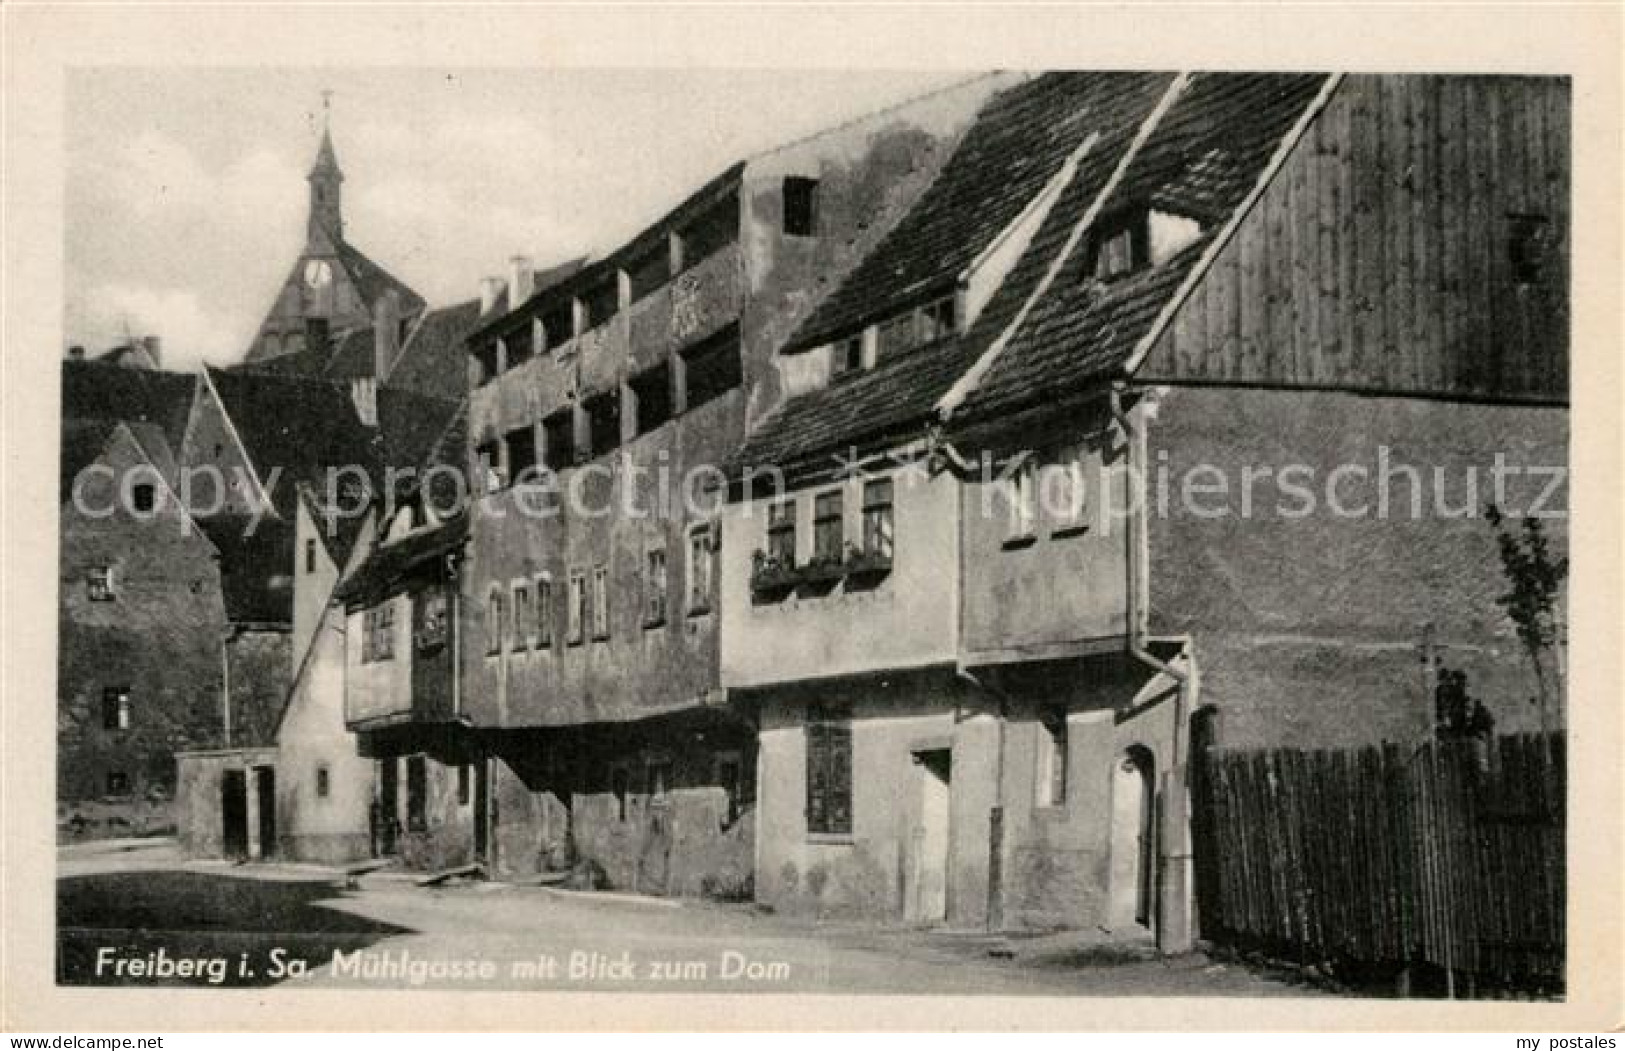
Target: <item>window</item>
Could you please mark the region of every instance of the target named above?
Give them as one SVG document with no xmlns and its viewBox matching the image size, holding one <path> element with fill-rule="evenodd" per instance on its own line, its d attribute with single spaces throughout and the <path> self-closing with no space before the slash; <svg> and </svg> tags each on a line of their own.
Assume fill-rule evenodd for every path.
<svg viewBox="0 0 1625 1051">
<path fill-rule="evenodd" d="M 670 253 L 668 241 L 662 238 L 642 253 L 629 262 L 626 267 L 630 286 L 630 298 L 634 303 L 655 291 L 670 279 Z"/>
<path fill-rule="evenodd" d="M 795 505 L 792 500 L 783 500 L 771 506 L 769 510 L 767 539 L 769 559 L 786 568 L 794 566 L 796 561 L 796 538 Z"/>
<path fill-rule="evenodd" d="M 1042 715 L 1040 721 L 1041 732 L 1036 783 L 1038 806 L 1056 807 L 1065 806 L 1068 770 L 1068 738 L 1067 725 L 1064 710 L 1049 710 Z"/>
<path fill-rule="evenodd" d="M 583 330 L 589 330 L 595 328 L 609 321 L 615 315 L 618 305 L 618 275 L 612 273 L 582 293 L 581 300 L 584 317 Z"/>
<path fill-rule="evenodd" d="M 420 754 L 407 757 L 407 831 L 412 832 L 422 832 L 427 830 L 427 799 L 428 791 L 426 758 Z"/>
<path fill-rule="evenodd" d="M 877 345 L 877 359 L 883 361 L 910 348 L 915 344 L 917 336 L 915 314 L 911 311 L 880 323 L 878 328 Z"/>
<path fill-rule="evenodd" d="M 646 570 L 644 584 L 644 627 L 654 627 L 663 624 L 666 618 L 667 598 L 667 561 L 665 548 L 652 548 L 646 552 Z"/>
<path fill-rule="evenodd" d="M 743 381 L 738 326 L 734 324 L 684 352 L 682 358 L 684 367 L 686 395 L 685 408 L 691 410 L 718 398 L 741 385 Z"/>
<path fill-rule="evenodd" d="M 583 640 L 586 598 L 584 577 L 579 573 L 571 573 L 568 582 L 567 631 L 566 640 L 568 645 L 579 645 Z"/>
<path fill-rule="evenodd" d="M 533 427 L 527 426 L 510 431 L 506 437 L 507 455 L 507 478 L 517 481 L 528 478 L 526 472 L 532 471 L 537 462 L 535 432 Z"/>
<path fill-rule="evenodd" d="M 814 503 L 813 541 L 813 561 L 823 563 L 839 562 L 843 555 L 844 527 L 844 495 L 840 490 L 816 496 Z"/>
<path fill-rule="evenodd" d="M 138 514 L 149 514 L 154 510 L 156 493 L 155 484 L 147 482 L 133 484 L 131 494 L 133 511 Z"/>
<path fill-rule="evenodd" d="M 476 385 L 484 385 L 497 378 L 500 373 L 498 345 L 494 339 L 474 348 L 471 355 L 475 362 L 474 371 Z"/>
<path fill-rule="evenodd" d="M 702 614 L 710 611 L 714 555 L 714 529 L 710 524 L 693 528 L 689 533 L 688 584 L 688 600 L 687 609 L 690 614 Z"/>
<path fill-rule="evenodd" d="M 394 602 L 387 601 L 383 605 L 366 610 L 363 615 L 362 662 L 374 662 L 392 659 L 394 650 Z"/>
<path fill-rule="evenodd" d="M 630 787 L 630 769 L 625 763 L 616 763 L 610 766 L 608 782 L 610 792 L 616 803 L 617 815 L 617 820 L 624 822 L 627 818 L 627 804 Z"/>
<path fill-rule="evenodd" d="M 1538 283 L 1542 278 L 1549 264 L 1551 252 L 1551 234 L 1549 221 L 1545 215 L 1523 213 L 1508 213 L 1507 248 L 1513 279 L 1518 284 L 1526 285 Z"/>
<path fill-rule="evenodd" d="M 544 578 L 537 581 L 536 620 L 536 644 L 538 648 L 550 648 L 553 641 L 553 615 L 552 610 L 553 600 L 550 580 Z"/>
<path fill-rule="evenodd" d="M 499 443 L 495 439 L 481 443 L 477 448 L 477 457 L 481 476 L 484 481 L 485 493 L 493 493 L 499 491 L 505 485 L 501 465 L 501 452 Z"/>
<path fill-rule="evenodd" d="M 304 568 L 306 574 L 311 574 L 316 571 L 317 559 L 316 539 L 306 539 L 304 547 Z"/>
<path fill-rule="evenodd" d="M 652 757 L 647 761 L 645 783 L 647 796 L 652 800 L 662 797 L 674 787 L 672 760 L 668 757 Z"/>
<path fill-rule="evenodd" d="M 120 771 L 109 771 L 106 776 L 106 794 L 114 796 L 121 796 L 130 794 L 130 779 L 127 773 Z"/>
<path fill-rule="evenodd" d="M 1097 280 L 1110 281 L 1149 264 L 1149 239 L 1147 217 L 1145 211 L 1135 211 L 1104 223 L 1092 239 L 1089 271 Z"/>
<path fill-rule="evenodd" d="M 531 359 L 534 353 L 535 342 L 532 322 L 528 322 L 504 334 L 502 341 L 505 351 L 505 366 L 510 370 Z"/>
<path fill-rule="evenodd" d="M 784 179 L 782 191 L 783 199 L 783 232 L 792 236 L 814 236 L 817 230 L 818 181 L 807 177 L 789 176 Z"/>
<path fill-rule="evenodd" d="M 593 639 L 597 641 L 608 640 L 610 631 L 609 622 L 609 603 L 607 566 L 601 564 L 594 567 L 592 573 L 592 593 L 590 607 Z"/>
<path fill-rule="evenodd" d="M 87 588 L 90 601 L 99 602 L 113 601 L 115 595 L 114 572 L 113 566 L 104 566 L 91 567 L 87 575 Z"/>
<path fill-rule="evenodd" d="M 893 483 L 890 478 L 865 482 L 863 494 L 862 537 L 862 551 L 865 556 L 889 561 L 893 557 L 894 535 L 893 504 Z"/>
<path fill-rule="evenodd" d="M 621 437 L 619 399 L 618 389 L 597 394 L 585 400 L 584 406 L 588 420 L 589 455 L 595 457 L 611 451 L 619 446 Z"/>
<path fill-rule="evenodd" d="M 555 412 L 543 420 L 543 434 L 545 463 L 548 470 L 557 473 L 574 466 L 576 455 L 574 437 L 574 410 L 570 407 Z"/>
<path fill-rule="evenodd" d="M 953 334 L 956 329 L 956 305 L 954 297 L 948 296 L 927 304 L 919 309 L 919 342 L 928 343 Z"/>
<path fill-rule="evenodd" d="M 739 207 L 737 197 L 731 193 L 727 198 L 719 202 L 680 231 L 679 236 L 682 246 L 682 257 L 685 267 L 692 266 L 734 243 L 739 223 Z"/>
<path fill-rule="evenodd" d="M 432 651 L 443 645 L 447 639 L 449 631 L 449 600 L 445 591 L 431 590 L 420 593 L 414 603 L 414 614 L 417 620 L 415 635 L 415 646 L 420 651 Z"/>
<path fill-rule="evenodd" d="M 487 654 L 494 655 L 502 652 L 503 644 L 503 596 L 500 588 L 493 588 L 488 597 L 487 602 L 485 623 Z"/>
<path fill-rule="evenodd" d="M 849 707 L 832 706 L 814 706 L 809 710 L 806 731 L 806 817 L 808 832 L 816 835 L 849 835 L 852 831 L 851 808 L 851 768 L 852 746 Z"/>
<path fill-rule="evenodd" d="M 861 370 L 863 366 L 863 335 L 859 333 L 837 342 L 834 347 L 831 367 L 833 376 L 840 376 Z"/>
<path fill-rule="evenodd" d="M 526 633 L 532 627 L 531 592 L 528 584 L 520 583 L 512 587 L 513 615 L 511 619 L 512 631 L 512 648 L 517 651 L 527 648 L 528 644 Z"/>
<path fill-rule="evenodd" d="M 131 729 L 131 706 L 130 689 L 126 686 L 112 686 L 103 688 L 102 699 L 102 720 L 104 729 L 121 731 Z"/>
<path fill-rule="evenodd" d="M 1003 483 L 1009 514 L 1006 538 L 1006 543 L 1031 539 L 1035 533 L 1036 501 L 1034 467 L 1030 459 L 1021 463 Z"/>
<path fill-rule="evenodd" d="M 1044 473 L 1042 498 L 1045 510 L 1053 518 L 1055 531 L 1073 530 L 1084 526 L 1087 507 L 1083 455 L 1082 450 L 1074 450 L 1070 457 L 1047 467 Z"/>
<path fill-rule="evenodd" d="M 672 418 L 671 376 L 669 363 L 661 363 L 632 378 L 629 382 L 635 405 L 636 434 L 641 435 L 654 430 Z"/>
<path fill-rule="evenodd" d="M 543 350 L 550 351 L 570 341 L 574 337 L 572 311 L 569 301 L 564 301 L 541 315 L 541 320 L 544 341 Z"/>
<path fill-rule="evenodd" d="M 472 765 L 464 762 L 457 767 L 457 802 L 459 806 L 469 806 L 471 798 Z"/>
<path fill-rule="evenodd" d="M 328 766 L 320 765 L 316 768 L 315 777 L 315 790 L 318 798 L 329 798 L 331 788 L 330 783 L 330 772 Z"/>
</svg>

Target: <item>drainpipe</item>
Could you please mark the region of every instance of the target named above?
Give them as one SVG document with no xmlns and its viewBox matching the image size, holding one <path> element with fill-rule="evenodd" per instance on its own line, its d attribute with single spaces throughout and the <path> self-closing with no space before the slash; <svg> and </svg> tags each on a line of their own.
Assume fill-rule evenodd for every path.
<svg viewBox="0 0 1625 1051">
<path fill-rule="evenodd" d="M 1173 728 L 1170 763 L 1164 779 L 1161 831 L 1163 862 L 1159 871 L 1159 921 L 1156 928 L 1159 948 L 1165 955 L 1189 952 L 1194 946 L 1191 921 L 1192 869 L 1189 829 L 1187 770 L 1180 745 L 1186 734 L 1186 710 L 1196 684 L 1190 671 L 1157 658 L 1145 646 L 1146 599 L 1140 593 L 1141 571 L 1149 564 L 1149 541 L 1145 527 L 1146 503 L 1144 433 L 1121 404 L 1125 386 L 1120 380 L 1111 389 L 1111 413 L 1128 438 L 1130 503 L 1125 532 L 1127 552 L 1126 603 L 1128 652 L 1135 660 L 1179 683 L 1173 705 Z"/>
<path fill-rule="evenodd" d="M 221 638 L 222 693 L 221 698 L 222 711 L 223 743 L 228 750 L 232 745 L 231 690 L 229 645 L 236 633 L 235 626 L 228 628 Z"/>
</svg>

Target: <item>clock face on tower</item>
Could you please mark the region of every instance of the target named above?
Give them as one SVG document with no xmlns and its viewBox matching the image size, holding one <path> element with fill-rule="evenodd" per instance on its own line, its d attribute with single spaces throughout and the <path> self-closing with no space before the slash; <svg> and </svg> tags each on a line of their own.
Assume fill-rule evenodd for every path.
<svg viewBox="0 0 1625 1051">
<path fill-rule="evenodd" d="M 304 269 L 304 279 L 307 286 L 316 289 L 324 288 L 331 282 L 332 274 L 330 263 L 324 260 L 312 259 L 307 262 Z"/>
</svg>

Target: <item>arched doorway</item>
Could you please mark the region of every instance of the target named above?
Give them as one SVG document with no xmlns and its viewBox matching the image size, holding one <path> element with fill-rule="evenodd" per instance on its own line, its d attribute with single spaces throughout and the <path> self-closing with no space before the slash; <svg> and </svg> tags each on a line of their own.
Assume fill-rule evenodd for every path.
<svg viewBox="0 0 1625 1051">
<path fill-rule="evenodd" d="M 1148 749 L 1135 745 L 1120 754 L 1113 766 L 1111 800 L 1111 847 L 1108 928 L 1125 931 L 1135 924 L 1149 930 L 1154 924 L 1155 873 L 1156 861 L 1155 779 L 1154 758 Z"/>
</svg>

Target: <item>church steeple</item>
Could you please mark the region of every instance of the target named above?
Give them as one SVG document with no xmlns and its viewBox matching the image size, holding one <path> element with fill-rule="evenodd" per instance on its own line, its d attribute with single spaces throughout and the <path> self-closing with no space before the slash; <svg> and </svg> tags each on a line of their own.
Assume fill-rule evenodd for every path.
<svg viewBox="0 0 1625 1051">
<path fill-rule="evenodd" d="M 338 166 L 330 132 L 330 92 L 323 91 L 323 132 L 316 159 L 307 178 L 310 184 L 310 196 L 308 230 L 307 234 L 310 242 L 343 239 L 343 227 L 341 200 L 343 175 Z"/>
</svg>

